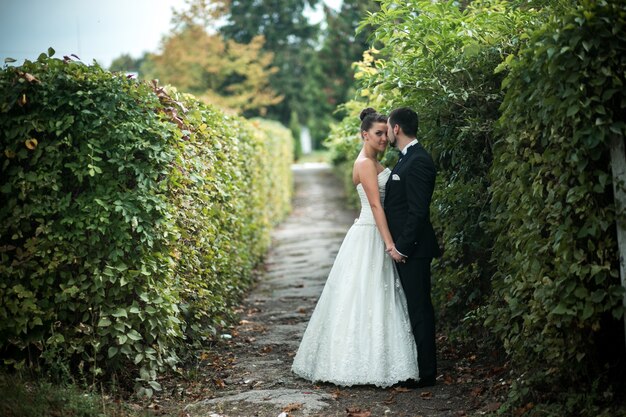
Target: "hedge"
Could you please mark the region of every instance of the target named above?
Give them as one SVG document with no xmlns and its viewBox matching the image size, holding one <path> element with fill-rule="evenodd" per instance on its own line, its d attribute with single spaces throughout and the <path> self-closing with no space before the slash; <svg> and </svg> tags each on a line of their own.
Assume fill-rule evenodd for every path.
<svg viewBox="0 0 626 417">
<path fill-rule="evenodd" d="M 351 115 L 335 127 L 328 142 L 335 163 L 346 180 L 359 145 L 357 109 L 371 105 L 383 111 L 403 105 L 413 106 L 422 117 L 418 138 L 433 155 L 439 174 L 430 214 L 445 253 L 433 266 L 433 295 L 441 329 L 458 339 L 465 338 L 487 352 L 504 347 L 512 382 L 509 399 L 498 412 L 513 414 L 529 411 L 538 415 L 615 415 L 620 401 L 618 390 L 623 389 L 624 349 L 623 312 L 615 227 L 617 216 L 613 199 L 608 139 L 625 137 L 625 3 L 620 1 L 546 2 L 519 2 L 515 1 L 437 2 L 413 0 L 400 4 L 391 0 L 382 0 L 380 11 L 367 17 L 361 24 L 374 27 L 373 39 L 378 48 L 366 53 L 358 71 L 361 98 L 345 107 Z M 396 153 L 388 150 L 382 162 L 392 165 Z"/>
<path fill-rule="evenodd" d="M 432 155 L 437 165 L 438 181 L 433 197 L 431 217 L 443 248 L 443 257 L 435 261 L 433 268 L 433 296 L 438 312 L 440 327 L 459 329 L 457 337 L 466 337 L 471 324 L 480 325 L 481 319 L 468 321 L 487 301 L 491 293 L 490 281 L 494 271 L 491 262 L 491 250 L 494 238 L 488 226 L 490 216 L 488 187 L 494 137 L 493 128 L 500 115 L 498 110 L 504 95 L 499 88 L 506 74 L 496 70 L 507 56 L 512 56 L 523 42 L 525 28 L 530 28 L 540 19 L 536 10 L 525 10 L 509 7 L 502 1 L 471 3 L 462 10 L 456 2 L 409 1 L 400 4 L 391 0 L 381 1 L 381 9 L 361 23 L 374 28 L 374 39 L 380 49 L 367 53 L 357 72 L 362 99 L 384 112 L 400 106 L 412 106 L 420 115 L 419 140 Z M 348 161 L 357 155 L 360 142 L 352 140 L 358 132 L 356 109 L 366 107 L 365 103 L 347 105 L 353 116 L 335 129 L 329 142 L 336 162 L 341 161 L 349 148 Z M 395 163 L 397 153 L 391 149 L 384 158 L 384 163 Z"/>
<path fill-rule="evenodd" d="M 556 382 L 561 386 L 574 386 L 605 378 L 605 362 L 615 367 L 616 352 L 623 350 L 622 303 L 623 289 L 620 285 L 615 210 L 610 163 L 610 138 L 616 134 L 623 139 L 626 132 L 626 72 L 626 3 L 610 1 L 584 1 L 563 15 L 555 17 L 543 27 L 533 33 L 528 45 L 511 64 L 511 70 L 504 84 L 506 91 L 500 123 L 501 137 L 494 149 L 494 161 L 491 172 L 493 199 L 492 210 L 493 230 L 497 238 L 493 254 L 498 272 L 494 277 L 494 296 L 487 323 L 501 337 L 516 366 L 532 371 L 521 383 L 535 382 L 548 392 Z M 573 413 L 578 405 L 570 405 Z"/>
<path fill-rule="evenodd" d="M 39 364 L 52 371 L 131 374 L 150 394 L 158 372 L 175 365 L 192 342 L 210 337 L 213 330 L 224 324 L 234 303 L 250 282 L 251 272 L 269 246 L 269 228 L 289 210 L 292 140 L 286 128 L 229 116 L 186 95 L 130 79 L 69 59 L 52 59 L 53 49 L 33 62 L 27 61 L 20 67 L 4 67 L 0 73 L 0 123 L 2 154 L 0 196 L 0 348 L 6 363 L 18 366 Z"/>
</svg>

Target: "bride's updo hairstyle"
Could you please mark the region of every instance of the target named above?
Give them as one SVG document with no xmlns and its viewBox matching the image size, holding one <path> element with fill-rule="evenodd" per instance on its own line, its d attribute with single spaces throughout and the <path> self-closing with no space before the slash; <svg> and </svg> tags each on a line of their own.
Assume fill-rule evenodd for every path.
<svg viewBox="0 0 626 417">
<path fill-rule="evenodd" d="M 374 123 L 380 123 L 378 122 L 387 123 L 387 117 L 379 113 L 374 109 L 369 107 L 362 110 L 359 117 L 360 117 L 361 123 L 360 132 L 367 131 L 372 127 Z"/>
</svg>

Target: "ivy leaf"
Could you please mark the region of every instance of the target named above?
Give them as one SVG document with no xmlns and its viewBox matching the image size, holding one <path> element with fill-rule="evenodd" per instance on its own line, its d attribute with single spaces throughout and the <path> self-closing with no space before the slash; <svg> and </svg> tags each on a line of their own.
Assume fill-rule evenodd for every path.
<svg viewBox="0 0 626 417">
<path fill-rule="evenodd" d="M 106 317 L 101 317 L 98 323 L 98 327 L 106 327 L 111 325 L 113 323 Z"/>
<path fill-rule="evenodd" d="M 116 356 L 119 351 L 118 347 L 112 346 L 108 348 L 108 358 L 112 358 Z"/>
</svg>

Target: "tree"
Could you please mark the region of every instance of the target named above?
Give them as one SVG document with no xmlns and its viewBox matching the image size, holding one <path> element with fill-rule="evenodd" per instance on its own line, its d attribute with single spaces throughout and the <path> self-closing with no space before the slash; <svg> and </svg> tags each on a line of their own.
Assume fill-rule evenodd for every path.
<svg viewBox="0 0 626 417">
<path fill-rule="evenodd" d="M 173 15 L 172 22 L 177 29 L 188 26 L 200 26 L 207 29 L 216 25 L 218 20 L 223 17 L 227 13 L 230 0 L 185 0 L 186 7 L 180 10 L 174 10 Z"/>
<path fill-rule="evenodd" d="M 134 72 L 138 73 L 140 78 L 141 78 L 143 74 L 141 68 L 143 64 L 148 58 L 149 54 L 145 52 L 142 57 L 136 58 L 131 57 L 129 54 L 123 54 L 117 58 L 113 60 L 109 68 L 110 71 L 115 72 Z"/>
<path fill-rule="evenodd" d="M 268 109 L 268 116 L 278 120 L 285 124 L 289 123 L 292 110 L 297 112 L 301 123 L 307 123 L 310 119 L 308 109 L 316 104 L 305 94 L 306 86 L 312 79 L 310 75 L 310 61 L 316 57 L 312 54 L 319 27 L 310 23 L 304 13 L 307 6 L 315 6 L 319 0 L 232 0 L 226 16 L 227 22 L 220 30 L 225 38 L 241 43 L 248 43 L 256 36 L 262 35 L 265 39 L 264 50 L 274 54 L 274 64 L 278 69 L 270 78 L 271 87 L 285 99 Z"/>
<path fill-rule="evenodd" d="M 334 107 L 349 100 L 353 90 L 354 82 L 354 73 L 353 64 L 362 59 L 363 52 L 371 47 L 368 39 L 373 29 L 368 24 L 359 29 L 360 22 L 366 17 L 368 12 L 375 12 L 379 7 L 376 1 L 344 0 L 339 12 L 335 11 L 329 7 L 325 7 L 326 25 L 323 44 L 319 54 L 322 70 L 326 77 L 326 82 L 324 90 L 329 104 Z M 335 119 L 340 120 L 344 114 L 336 114 Z"/>
<path fill-rule="evenodd" d="M 201 25 L 189 24 L 172 34 L 163 41 L 162 52 L 151 56 L 153 67 L 150 78 L 158 78 L 162 82 L 171 84 L 183 91 L 192 93 L 207 102 L 246 113 L 246 116 L 264 115 L 268 106 L 275 105 L 281 101 L 281 97 L 274 92 L 269 85 L 269 76 L 277 71 L 272 65 L 273 55 L 262 50 L 264 42 L 263 36 L 252 37 L 248 44 L 243 44 L 230 40 L 225 40 L 218 34 L 209 34 Z"/>
</svg>

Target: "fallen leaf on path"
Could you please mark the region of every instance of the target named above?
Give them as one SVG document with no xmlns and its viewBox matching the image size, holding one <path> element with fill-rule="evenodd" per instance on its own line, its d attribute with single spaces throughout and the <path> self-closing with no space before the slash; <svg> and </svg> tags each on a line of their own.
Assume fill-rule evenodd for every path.
<svg viewBox="0 0 626 417">
<path fill-rule="evenodd" d="M 335 389 L 331 394 L 332 398 L 336 400 L 338 400 L 341 396 L 345 396 L 344 395 L 339 389 Z"/>
<path fill-rule="evenodd" d="M 493 402 L 489 404 L 484 408 L 484 411 L 490 412 L 494 412 L 498 410 L 500 408 L 501 404 L 500 402 Z"/>
<path fill-rule="evenodd" d="M 494 367 L 489 370 L 488 375 L 489 376 L 495 376 L 500 374 L 505 371 L 506 371 L 506 367 L 505 366 L 501 366 L 499 367 Z"/>
<path fill-rule="evenodd" d="M 534 403 L 530 402 L 531 403 L 527 403 L 526 405 L 515 410 L 514 414 L 517 416 L 520 416 L 524 414 L 528 411 L 530 411 L 533 407 L 534 409 Z"/>
<path fill-rule="evenodd" d="M 371 417 L 371 412 L 368 410 L 362 410 L 358 408 L 348 408 L 347 410 L 346 408 L 347 416 L 348 417 Z"/>
<path fill-rule="evenodd" d="M 383 403 L 388 405 L 394 403 L 395 403 L 396 395 L 397 395 L 396 393 L 392 391 L 388 398 L 383 401 Z"/>
<path fill-rule="evenodd" d="M 307 312 L 306 308 L 302 307 L 301 306 L 298 310 L 298 313 L 304 314 L 308 313 Z"/>
<path fill-rule="evenodd" d="M 291 403 L 284 407 L 282 411 L 288 413 L 292 411 L 296 411 L 302 409 L 303 405 L 303 403 Z"/>
<path fill-rule="evenodd" d="M 273 347 L 271 346 L 266 346 L 261 349 L 262 354 L 263 353 L 270 353 L 273 349 Z"/>
<path fill-rule="evenodd" d="M 443 382 L 445 385 L 450 385 L 455 383 L 454 379 L 451 375 L 447 374 L 446 374 L 443 379 L 444 379 Z"/>
<path fill-rule="evenodd" d="M 476 397 L 481 396 L 484 390 L 484 387 L 476 387 L 471 390 L 470 394 L 472 397 Z"/>
<path fill-rule="evenodd" d="M 391 390 L 398 393 L 408 392 L 412 392 L 414 390 L 406 387 L 404 387 L 398 386 L 400 387 L 395 387 Z"/>
<path fill-rule="evenodd" d="M 420 397 L 423 398 L 432 398 L 433 395 L 431 391 L 424 391 L 420 393 Z"/>
</svg>

